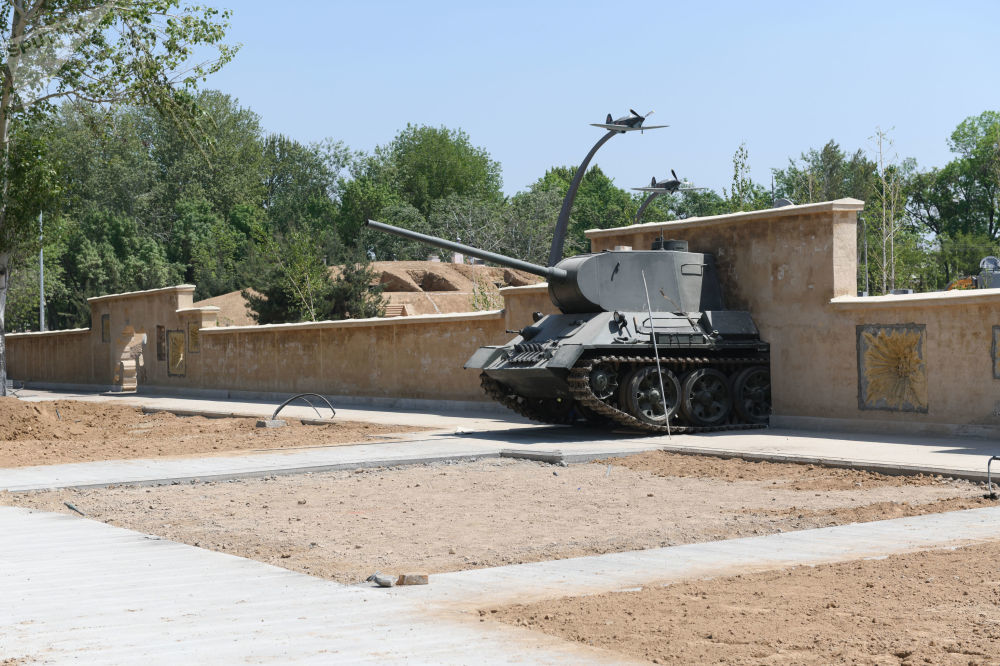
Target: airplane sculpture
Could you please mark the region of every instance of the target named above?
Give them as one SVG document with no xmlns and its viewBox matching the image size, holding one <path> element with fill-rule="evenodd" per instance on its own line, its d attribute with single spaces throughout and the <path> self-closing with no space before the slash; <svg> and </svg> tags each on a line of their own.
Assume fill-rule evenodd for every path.
<svg viewBox="0 0 1000 666">
<path fill-rule="evenodd" d="M 651 184 L 647 187 L 631 188 L 637 191 L 642 191 L 650 193 L 642 203 L 637 212 L 634 223 L 638 224 L 643 213 L 651 202 L 657 197 L 661 195 L 680 191 L 681 192 L 700 190 L 708 189 L 703 187 L 695 187 L 686 181 L 681 181 L 677 176 L 674 170 L 671 169 L 672 179 L 656 180 L 655 175 L 651 180 Z"/>
<path fill-rule="evenodd" d="M 649 126 L 643 128 L 643 121 L 654 112 L 650 111 L 644 116 L 639 114 L 635 110 L 629 109 L 631 115 L 613 119 L 609 112 L 605 123 L 593 123 L 592 126 L 598 127 L 613 131 L 620 133 L 624 133 L 628 131 L 663 128 L 669 125 Z"/>
<path fill-rule="evenodd" d="M 691 191 L 708 189 L 703 187 L 694 187 L 687 181 L 681 181 L 677 176 L 674 170 L 671 170 L 672 178 L 656 181 L 655 175 L 651 180 L 651 184 L 647 187 L 632 188 L 633 190 L 642 191 L 660 194 L 682 191 Z"/>
</svg>

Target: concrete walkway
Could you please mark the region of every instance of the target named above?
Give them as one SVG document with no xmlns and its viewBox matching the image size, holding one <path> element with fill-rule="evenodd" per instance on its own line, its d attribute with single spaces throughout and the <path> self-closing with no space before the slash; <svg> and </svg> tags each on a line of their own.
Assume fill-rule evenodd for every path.
<svg viewBox="0 0 1000 666">
<path fill-rule="evenodd" d="M 429 405 L 422 409 L 372 406 L 364 406 L 354 403 L 343 405 L 333 396 L 331 400 L 338 420 L 368 422 L 391 425 L 419 426 L 449 430 L 514 429 L 538 426 L 494 403 L 455 403 L 443 402 L 435 407 Z M 269 417 L 284 399 L 227 399 L 223 400 L 180 394 L 176 395 L 131 393 L 109 393 L 25 389 L 18 391 L 19 398 L 27 401 L 72 400 L 141 406 L 155 410 L 232 416 Z M 303 403 L 297 402 L 284 408 L 278 418 L 317 418 L 317 412 Z M 330 417 L 329 409 L 312 397 L 323 419 Z"/>
<path fill-rule="evenodd" d="M 536 633 L 478 619 L 477 608 L 556 597 L 627 589 L 638 586 L 798 565 L 852 560 L 920 549 L 953 547 L 1000 538 L 1000 508 L 988 508 L 735 540 L 435 575 L 428 586 L 384 589 L 345 586 L 233 556 L 221 554 L 66 515 L 0 507 L 0 600 L 0 657 L 36 659 L 44 663 L 86 662 L 107 664 L 228 663 L 424 663 L 447 664 L 566 663 L 625 663 L 622 658 Z"/>
<path fill-rule="evenodd" d="M 498 414 L 442 411 L 418 413 L 391 409 L 338 409 L 338 419 L 441 427 L 441 431 L 414 433 L 404 441 L 333 447 L 286 449 L 199 458 L 167 458 L 111 461 L 0 469 L 0 490 L 17 491 L 58 488 L 235 478 L 396 465 L 500 456 L 502 452 L 553 454 L 545 458 L 573 462 L 656 449 L 774 461 L 811 462 L 873 470 L 885 473 L 922 473 L 947 475 L 985 481 L 988 457 L 1000 453 L 1000 443 L 979 439 L 868 435 L 774 430 L 737 431 L 668 437 L 531 424 L 514 415 L 502 418 Z M 20 392 L 28 400 L 76 399 L 105 402 L 121 402 L 174 411 L 269 416 L 275 405 L 266 401 L 219 402 L 207 399 L 155 396 L 57 393 L 49 391 Z M 315 417 L 315 412 L 306 406 L 290 408 L 289 417 Z"/>
</svg>

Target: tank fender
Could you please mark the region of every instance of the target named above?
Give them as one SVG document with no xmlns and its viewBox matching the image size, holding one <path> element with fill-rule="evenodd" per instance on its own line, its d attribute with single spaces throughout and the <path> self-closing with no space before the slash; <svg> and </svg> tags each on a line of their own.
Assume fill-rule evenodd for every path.
<svg viewBox="0 0 1000 666">
<path fill-rule="evenodd" d="M 568 369 L 574 366 L 584 351 L 584 346 L 576 344 L 564 344 L 556 348 L 552 358 L 545 364 L 549 368 L 564 368 Z"/>
<path fill-rule="evenodd" d="M 499 346 L 486 346 L 478 349 L 463 367 L 466 369 L 483 369 L 492 364 L 495 360 L 501 356 L 504 348 Z"/>
</svg>

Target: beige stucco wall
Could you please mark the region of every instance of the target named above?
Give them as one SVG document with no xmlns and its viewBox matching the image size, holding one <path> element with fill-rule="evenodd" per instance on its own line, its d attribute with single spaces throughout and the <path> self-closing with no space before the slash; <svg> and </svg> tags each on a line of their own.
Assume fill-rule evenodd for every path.
<svg viewBox="0 0 1000 666">
<path fill-rule="evenodd" d="M 588 232 L 594 252 L 625 244 L 643 250 L 658 236 L 688 240 L 691 250 L 715 255 L 729 307 L 749 310 L 772 349 L 773 424 L 798 427 L 1000 435 L 1000 366 L 994 346 L 1000 335 L 1000 290 L 856 298 L 856 214 L 863 203 L 849 198 L 833 202 Z M 506 343 L 512 331 L 532 323 L 532 312 L 554 313 L 545 284 L 503 289 L 504 311 L 267 326 L 216 328 L 218 308 L 192 306 L 194 286 L 188 285 L 90 299 L 94 325 L 87 330 L 9 335 L 8 367 L 11 378 L 33 382 L 110 385 L 114 368 L 127 342 L 146 333 L 139 386 L 286 393 L 309 391 L 336 395 L 453 400 L 485 400 L 476 372 L 461 368 L 479 345 Z M 922 325 L 922 362 L 926 378 L 926 410 L 905 412 L 866 408 L 859 404 L 858 325 Z M 157 358 L 156 326 L 180 335 L 182 374 L 168 373 L 169 360 Z M 102 335 L 102 316 L 109 321 L 107 340 Z"/>
<path fill-rule="evenodd" d="M 184 285 L 169 288 L 90 298 L 93 327 L 72 331 L 8 335 L 10 377 L 32 383 L 89 384 L 110 388 L 115 367 L 128 343 L 145 335 L 138 380 L 141 387 L 289 393 L 309 391 L 334 395 L 474 401 L 487 400 L 479 385 L 478 373 L 461 367 L 481 344 L 501 344 L 512 336 L 505 333 L 505 317 L 502 311 L 244 327 L 217 327 L 218 307 L 192 307 L 194 286 Z M 178 356 L 165 347 L 162 360 L 157 353 L 157 327 L 179 336 Z M 102 334 L 103 317 L 107 316 L 108 330 Z"/>
<path fill-rule="evenodd" d="M 335 395 L 450 400 L 486 400 L 479 386 L 478 372 L 463 370 L 462 366 L 480 345 L 499 343 L 509 336 L 503 333 L 504 315 L 499 311 L 453 315 L 431 315 L 377 319 L 245 327 L 207 328 L 202 331 L 202 351 L 198 371 L 177 384 L 200 388 L 221 388 L 259 392 L 316 392 Z"/>
<path fill-rule="evenodd" d="M 96 384 L 93 374 L 90 329 L 75 329 L 55 332 L 11 334 L 7 336 L 7 374 L 10 378 L 22 380 L 29 377 L 36 382 L 53 382 L 77 384 Z"/>
<path fill-rule="evenodd" d="M 990 290 L 861 298 L 856 297 L 856 212 L 864 205 L 859 200 L 845 199 L 832 202 L 587 232 L 595 252 L 622 244 L 645 250 L 657 236 L 687 240 L 691 250 L 715 255 L 729 307 L 749 310 L 772 351 L 772 424 L 823 429 L 833 428 L 904 432 L 934 432 L 988 435 L 1000 433 L 1000 380 L 993 379 L 992 327 L 1000 324 L 1000 290 Z M 923 352 L 928 388 L 927 413 L 864 409 L 859 406 L 859 386 L 857 325 L 917 324 L 927 327 Z"/>
</svg>

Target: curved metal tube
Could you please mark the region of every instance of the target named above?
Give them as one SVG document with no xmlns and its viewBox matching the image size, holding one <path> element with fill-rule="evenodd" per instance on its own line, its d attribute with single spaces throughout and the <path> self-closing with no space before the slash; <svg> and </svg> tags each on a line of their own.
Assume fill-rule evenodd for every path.
<svg viewBox="0 0 1000 666">
<path fill-rule="evenodd" d="M 634 224 L 638 224 L 644 211 L 653 200 L 665 192 L 653 192 L 643 201 L 638 210 L 634 220 Z"/>
<path fill-rule="evenodd" d="M 570 213 L 577 191 L 590 162 L 599 148 L 611 138 L 621 132 L 610 129 L 593 147 L 578 168 L 563 203 L 555 229 L 548 262 L 548 266 L 554 266 L 562 259 L 565 239 Z"/>
<path fill-rule="evenodd" d="M 284 401 L 274 412 L 271 417 L 271 420 L 276 420 L 278 413 L 286 406 L 294 400 L 301 398 L 307 402 L 316 412 L 319 418 L 322 418 L 319 412 L 314 405 L 305 398 L 305 396 L 313 396 L 318 398 L 324 402 L 331 410 L 334 418 L 336 413 L 334 408 L 328 399 L 321 395 L 314 393 L 301 393 L 293 396 Z"/>
<path fill-rule="evenodd" d="M 993 499 L 997 499 L 998 497 L 997 493 L 994 492 L 992 488 L 993 484 L 991 477 L 991 472 L 990 468 L 993 461 L 996 460 L 1000 460 L 1000 456 L 993 456 L 988 460 L 987 469 L 987 498 Z"/>
</svg>

